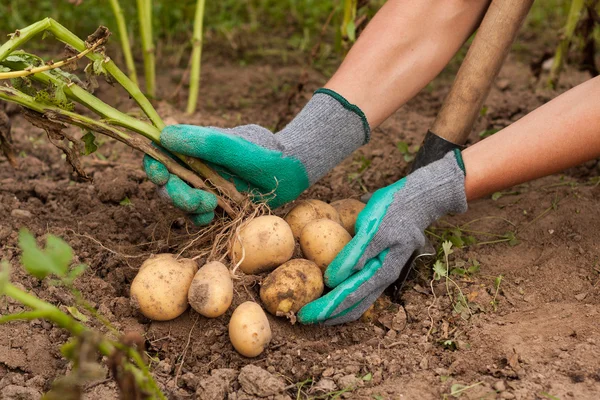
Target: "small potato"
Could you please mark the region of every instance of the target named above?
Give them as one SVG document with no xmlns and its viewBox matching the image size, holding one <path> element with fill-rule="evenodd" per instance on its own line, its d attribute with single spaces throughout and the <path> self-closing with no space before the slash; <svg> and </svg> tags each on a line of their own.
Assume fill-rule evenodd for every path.
<svg viewBox="0 0 600 400">
<path fill-rule="evenodd" d="M 334 221 L 338 223 L 341 223 L 338 213 L 331 205 L 319 200 L 311 199 L 313 200 L 308 200 L 302 201 L 296 206 L 286 215 L 285 220 L 291 228 L 295 239 L 299 239 L 302 230 L 307 223 L 314 220 L 326 218 Z"/>
<path fill-rule="evenodd" d="M 203 316 L 210 318 L 215 318 L 225 313 L 231 304 L 233 297 L 233 285 L 229 270 L 225 265 L 218 261 L 214 261 L 206 264 L 200 268 L 194 277 L 188 292 L 188 300 L 193 309 Z"/>
<path fill-rule="evenodd" d="M 312 261 L 301 259 L 293 259 L 282 265 L 273 271 L 264 281 L 260 290 L 260 297 L 268 312 L 277 316 L 291 312 L 296 313 L 306 304 L 320 297 L 324 289 L 323 277 L 320 268 Z"/>
<path fill-rule="evenodd" d="M 355 225 L 358 214 L 362 211 L 366 204 L 358 200 L 354 199 L 343 199 L 331 203 L 331 205 L 337 210 L 340 217 L 341 224 L 353 237 L 355 233 Z"/>
<path fill-rule="evenodd" d="M 234 311 L 229 322 L 229 338 L 234 348 L 242 355 L 248 357 L 255 357 L 262 353 L 271 340 L 272 336 L 270 326 L 266 315 L 261 307 L 256 303 L 251 301 L 247 301 L 238 306 Z"/>
<path fill-rule="evenodd" d="M 300 245 L 303 253 L 306 258 L 316 263 L 323 272 L 347 243 L 351 240 L 351 236 L 340 224 L 328 219 L 320 219 L 308 223 L 302 231 L 300 238 Z"/>
<path fill-rule="evenodd" d="M 235 260 L 240 260 L 243 258 L 240 268 L 245 274 L 257 274 L 269 271 L 289 260 L 293 255 L 295 244 L 293 235 L 289 226 L 282 218 L 275 216 L 260 216 L 250 221 L 241 227 L 238 238 L 234 239 L 233 250 Z"/>
<path fill-rule="evenodd" d="M 198 268 L 196 262 L 189 259 L 177 258 L 171 254 L 159 254 L 148 259 L 143 263 L 131 285 L 130 292 L 132 304 L 147 318 L 158 321 L 165 321 L 173 319 L 182 314 L 188 308 L 187 294 L 193 278 Z"/>
</svg>

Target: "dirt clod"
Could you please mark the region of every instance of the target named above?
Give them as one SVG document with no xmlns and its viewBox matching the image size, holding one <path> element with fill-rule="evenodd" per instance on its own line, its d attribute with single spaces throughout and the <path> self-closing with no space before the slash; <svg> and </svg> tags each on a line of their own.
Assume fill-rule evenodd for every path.
<svg viewBox="0 0 600 400">
<path fill-rule="evenodd" d="M 242 368 L 238 377 L 238 380 L 244 392 L 250 395 L 254 395 L 260 397 L 266 397 L 282 393 L 285 389 L 285 384 L 279 379 L 262 368 L 249 364 Z"/>
</svg>

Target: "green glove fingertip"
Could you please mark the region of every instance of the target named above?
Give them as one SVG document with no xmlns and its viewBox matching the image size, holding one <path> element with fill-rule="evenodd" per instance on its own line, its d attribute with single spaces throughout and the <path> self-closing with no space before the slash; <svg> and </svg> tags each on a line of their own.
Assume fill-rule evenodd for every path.
<svg viewBox="0 0 600 400">
<path fill-rule="evenodd" d="M 143 168 L 147 175 L 149 180 L 153 183 L 159 186 L 163 186 L 168 182 L 170 174 L 167 168 L 163 164 L 151 157 L 146 154 L 143 159 Z"/>
<path fill-rule="evenodd" d="M 213 194 L 197 189 L 192 188 L 177 176 L 171 175 L 165 187 L 167 193 L 176 207 L 188 213 L 205 213 L 213 211 L 217 205 L 217 199 Z"/>
<path fill-rule="evenodd" d="M 194 225 L 199 226 L 204 226 L 210 224 L 213 219 L 214 219 L 215 213 L 213 212 L 206 212 L 208 213 L 194 214 L 189 215 L 189 217 L 194 224 Z"/>
</svg>

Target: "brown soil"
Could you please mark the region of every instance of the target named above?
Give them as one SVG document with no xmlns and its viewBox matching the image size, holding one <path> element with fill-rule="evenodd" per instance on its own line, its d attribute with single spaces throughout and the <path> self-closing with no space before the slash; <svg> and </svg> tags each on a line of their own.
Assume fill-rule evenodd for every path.
<svg viewBox="0 0 600 400">
<path fill-rule="evenodd" d="M 105 157 L 89 156 L 83 162 L 94 183 L 74 179 L 60 152 L 46 141 L 45 135 L 18 116 L 13 118 L 15 142 L 20 153 L 20 169 L 12 169 L 4 158 L 0 158 L 0 257 L 11 262 L 14 281 L 38 296 L 60 306 L 73 304 L 69 293 L 26 275 L 19 266 L 18 230 L 25 226 L 38 237 L 48 233 L 62 236 L 74 249 L 78 261 L 91 267 L 76 283 L 86 297 L 119 331 L 137 330 L 144 333 L 153 373 L 169 398 L 232 399 L 270 398 L 279 399 L 297 398 L 298 382 L 313 379 L 302 386 L 301 398 L 347 389 L 343 397 L 362 399 L 436 399 L 450 393 L 454 384 L 475 385 L 462 393 L 464 398 L 532 399 L 537 398 L 600 399 L 600 267 L 600 188 L 589 179 L 600 172 L 596 162 L 519 187 L 497 200 L 485 199 L 471 203 L 468 213 L 437 223 L 436 235 L 449 226 L 474 221 L 468 229 L 499 235 L 515 231 L 520 243 L 475 244 L 454 252 L 450 264 L 470 259 L 480 261 L 481 271 L 455 280 L 470 301 L 473 315 L 454 313 L 442 281 L 430 284 L 431 266 L 423 266 L 404 290 L 402 307 L 391 305 L 375 313 L 374 322 L 358 322 L 336 327 L 292 326 L 287 320 L 269 316 L 274 338 L 266 352 L 254 360 L 236 354 L 227 338 L 227 324 L 233 308 L 222 317 L 209 320 L 190 310 L 172 322 L 151 322 L 132 309 L 128 288 L 142 261 L 151 253 L 174 251 L 197 232 L 178 212 L 162 202 L 140 168 L 141 156 L 109 140 L 98 151 Z M 159 113 L 180 122 L 225 126 L 251 122 L 273 127 L 289 94 L 282 88 L 295 85 L 303 69 L 297 66 L 213 64 L 207 56 L 203 71 L 203 99 L 200 111 L 188 118 L 166 102 L 159 103 Z M 302 196 L 329 201 L 355 196 L 398 180 L 408 168 L 395 144 L 400 141 L 418 145 L 447 92 L 450 79 L 443 79 L 423 92 L 375 131 L 371 141 Z M 58 351 L 69 335 L 44 321 L 0 325 L 0 399 L 37 399 L 56 379 L 69 371 L 69 365 Z M 486 104 L 488 113 L 478 121 L 471 141 L 476 141 L 481 130 L 506 126 L 557 94 L 537 90 L 526 65 L 512 58 L 503 70 Z M 236 282 L 234 306 L 250 299 L 258 300 L 258 279 L 247 277 Z M 109 379 L 86 386 L 87 399 L 117 398 L 115 384 Z M 560 92 L 585 79 L 585 75 L 570 69 L 564 76 Z M 18 312 L 23 308 L 9 300 L 0 303 L 1 314 Z M 325 80 L 318 72 L 310 72 L 307 87 L 312 90 Z M 168 76 L 161 84 L 164 90 L 176 87 Z M 478 232 L 478 241 L 491 241 L 498 238 Z M 101 96 L 115 99 L 114 90 L 104 88 Z M 497 292 L 493 283 L 500 274 L 504 277 Z M 119 204 L 128 197 L 130 205 Z"/>
</svg>

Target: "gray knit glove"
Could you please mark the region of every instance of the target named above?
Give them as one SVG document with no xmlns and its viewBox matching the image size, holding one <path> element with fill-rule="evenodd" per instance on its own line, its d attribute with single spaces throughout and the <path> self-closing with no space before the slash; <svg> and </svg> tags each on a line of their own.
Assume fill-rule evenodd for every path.
<svg viewBox="0 0 600 400">
<path fill-rule="evenodd" d="M 160 135 L 161 145 L 169 151 L 195 157 L 208 162 L 220 174 L 234 182 L 238 190 L 250 193 L 256 201 L 265 201 L 274 208 L 293 200 L 358 148 L 369 141 L 370 130 L 366 118 L 359 108 L 351 104 L 340 95 L 328 89 L 319 89 L 298 115 L 281 131 L 275 134 L 265 128 L 255 125 L 247 125 L 229 129 L 183 125 L 167 126 Z M 175 206 L 193 215 L 192 220 L 200 225 L 209 223 L 214 215 L 212 211 L 216 206 L 216 199 L 212 199 L 210 194 L 192 188 L 175 176 L 169 173 L 164 165 L 146 155 L 143 165 L 150 180 L 160 186 Z"/>
<path fill-rule="evenodd" d="M 355 236 L 342 250 L 325 271 L 325 284 L 334 290 L 305 306 L 298 312 L 298 320 L 304 324 L 321 323 L 332 325 L 357 320 L 383 292 L 390 285 L 396 280 L 414 250 L 424 245 L 425 241 L 424 230 L 437 219 L 449 213 L 461 213 L 467 210 L 466 196 L 464 186 L 464 168 L 460 152 L 456 150 L 447 154 L 440 160 L 419 169 L 394 184 L 376 191 L 357 219 Z"/>
</svg>

